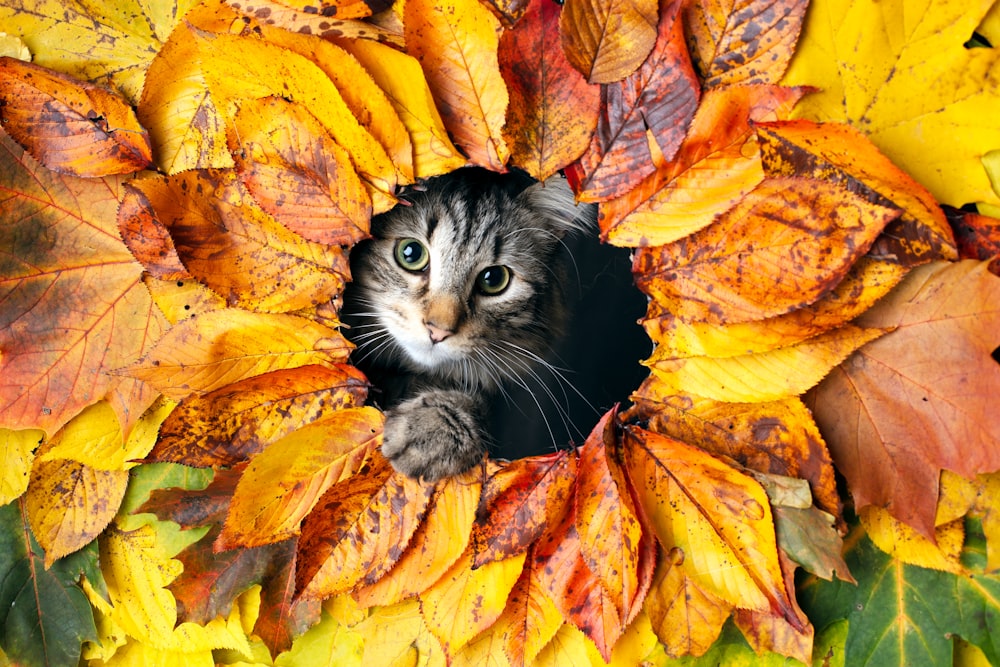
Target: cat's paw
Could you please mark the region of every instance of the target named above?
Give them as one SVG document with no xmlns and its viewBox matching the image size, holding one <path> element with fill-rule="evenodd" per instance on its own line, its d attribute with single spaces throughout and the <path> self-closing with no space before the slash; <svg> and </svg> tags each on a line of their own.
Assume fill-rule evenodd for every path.
<svg viewBox="0 0 1000 667">
<path fill-rule="evenodd" d="M 410 477 L 432 482 L 465 472 L 481 462 L 486 451 L 480 425 L 480 419 L 475 401 L 465 393 L 432 389 L 402 403 L 387 413 L 382 446 L 383 453 L 396 470 Z"/>
</svg>

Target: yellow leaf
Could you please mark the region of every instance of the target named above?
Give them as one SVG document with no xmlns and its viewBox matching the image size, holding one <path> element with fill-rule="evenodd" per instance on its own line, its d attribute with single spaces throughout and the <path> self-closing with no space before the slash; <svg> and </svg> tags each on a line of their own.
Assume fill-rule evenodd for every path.
<svg viewBox="0 0 1000 667">
<path fill-rule="evenodd" d="M 44 461 L 39 457 L 33 465 L 25 500 L 32 531 L 45 552 L 46 566 L 50 566 L 54 561 L 83 547 L 99 535 L 115 516 L 124 496 L 128 480 L 128 473 L 122 470 L 99 470 L 78 462 L 64 459 Z"/>
<path fill-rule="evenodd" d="M 31 53 L 24 41 L 15 35 L 0 33 L 0 56 L 6 56 L 19 59 L 26 62 L 31 61 Z"/>
<path fill-rule="evenodd" d="M 888 330 L 873 328 L 864 329 L 851 325 L 842 327 L 791 346 L 757 354 L 749 354 L 718 358 L 707 357 L 673 358 L 658 348 L 646 363 L 668 393 L 691 394 L 726 402 L 765 402 L 800 395 L 823 379 L 830 371 L 858 348 L 884 334 Z"/>
<path fill-rule="evenodd" d="M 38 457 L 38 461 L 52 461 L 62 459 L 73 460 L 99 470 L 125 470 L 126 454 L 120 425 L 114 411 L 106 401 L 100 401 L 86 408 L 54 435 L 44 452 Z"/>
<path fill-rule="evenodd" d="M 413 149 L 413 170 L 415 178 L 422 179 L 449 172 L 466 164 L 466 160 L 452 144 L 439 113 L 420 64 L 415 58 L 388 46 L 364 39 L 338 41 L 340 45 L 360 62 L 387 96 L 409 133 Z"/>
<path fill-rule="evenodd" d="M 181 320 L 212 310 L 219 310 L 226 307 L 225 300 L 206 286 L 192 278 L 181 280 L 162 280 L 146 275 L 143 279 L 143 283 L 149 291 L 155 304 L 171 325 L 175 324 Z"/>
<path fill-rule="evenodd" d="M 456 142 L 473 163 L 498 171 L 502 171 L 510 152 L 502 135 L 508 101 L 508 92 L 500 71 L 497 57 L 499 22 L 485 6 L 476 0 L 407 0 L 404 7 L 406 50 L 419 60 L 446 126 Z"/>
<path fill-rule="evenodd" d="M 323 420 L 306 425 L 275 442 L 253 458 L 237 484 L 217 546 L 223 549 L 260 546 L 283 540 L 298 533 L 300 523 L 330 486 L 355 472 L 362 461 L 380 441 L 382 414 L 373 407 L 342 409 Z"/>
<path fill-rule="evenodd" d="M 285 314 L 261 314 L 229 308 L 209 312 L 180 322 L 161 337 L 149 354 L 122 372 L 151 384 L 169 398 L 180 399 L 192 393 L 205 393 L 248 377 L 279 369 L 315 364 L 331 367 L 346 360 L 351 346 L 338 331 L 304 318 Z"/>
<path fill-rule="evenodd" d="M 941 470 L 939 497 L 935 519 L 935 526 L 941 526 L 963 517 L 971 511 L 975 506 L 980 485 L 948 470 Z"/>
<path fill-rule="evenodd" d="M 505 607 L 508 595 L 518 580 L 523 569 L 526 553 L 486 564 L 476 569 L 472 569 L 472 550 L 468 547 L 464 554 L 440 580 L 420 594 L 421 610 L 428 628 L 441 643 L 447 654 L 454 655 L 474 637 L 494 623 L 499 617 Z"/>
<path fill-rule="evenodd" d="M 290 649 L 277 657 L 274 662 L 275 667 L 297 667 L 301 666 L 318 667 L 364 667 L 362 659 L 366 645 L 373 640 L 343 622 L 343 620 L 328 612 L 325 606 L 319 622 L 308 630 L 294 639 Z"/>
<path fill-rule="evenodd" d="M 984 151 L 1000 148 L 1000 126 L 993 120 L 1000 103 L 1000 88 L 997 77 L 998 49 L 963 47 L 995 0 L 892 0 L 886 3 L 879 0 L 819 0 L 811 3 L 799 47 L 782 82 L 791 85 L 813 85 L 821 90 L 799 103 L 795 116 L 814 120 L 847 122 L 864 132 L 891 160 L 928 188 L 939 201 L 958 207 L 969 202 L 1000 204 L 1000 195 L 992 191 L 978 158 Z"/>
<path fill-rule="evenodd" d="M 978 476 L 978 481 L 982 484 L 974 512 L 981 519 L 984 533 L 987 541 L 987 570 L 991 572 L 1000 571 L 1000 472 Z"/>
<path fill-rule="evenodd" d="M 375 609 L 366 620 L 354 627 L 365 638 L 364 665 L 387 665 L 392 667 L 444 667 L 446 663 L 445 654 L 437 640 L 428 630 L 421 612 L 420 604 L 415 598 L 394 605 Z"/>
<path fill-rule="evenodd" d="M 36 429 L 29 429 L 16 431 L 0 427 L 0 458 L 4 463 L 3 468 L 0 472 L 0 505 L 5 505 L 23 494 L 28 487 L 29 475 L 35 455 L 35 449 L 44 441 L 44 432 Z"/>
<path fill-rule="evenodd" d="M 593 644 L 583 633 L 570 623 L 564 623 L 541 651 L 534 662 L 532 667 L 562 667 L 568 665 L 578 666 L 595 665 L 595 659 L 590 652 L 593 648 Z M 597 664 L 604 662 L 597 656 Z"/>
<path fill-rule="evenodd" d="M 867 505 L 859 510 L 859 519 L 867 534 L 878 548 L 902 562 L 931 569 L 941 570 L 958 574 L 963 571 L 960 556 L 965 536 L 961 519 L 936 527 L 934 542 L 921 534 L 914 528 L 894 518 L 886 509 L 873 505 Z"/>
</svg>

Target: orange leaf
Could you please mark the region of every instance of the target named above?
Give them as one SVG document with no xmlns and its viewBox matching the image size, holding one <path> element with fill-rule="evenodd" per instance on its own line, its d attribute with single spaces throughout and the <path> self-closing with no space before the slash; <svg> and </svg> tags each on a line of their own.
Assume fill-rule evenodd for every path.
<svg viewBox="0 0 1000 667">
<path fill-rule="evenodd" d="M 169 229 L 181 260 L 192 274 L 233 305 L 266 312 L 287 312 L 321 304 L 340 294 L 349 271 L 347 255 L 341 248 L 309 242 L 282 226 L 257 205 L 231 172 L 209 170 L 184 172 L 173 176 L 133 180 L 132 184 L 143 192 L 149 200 L 158 219 Z"/>
<path fill-rule="evenodd" d="M 641 606 L 639 568 L 640 550 L 643 534 L 620 466 L 612 457 L 616 447 L 615 428 L 617 410 L 613 409 L 603 416 L 580 449 L 580 464 L 576 484 L 576 527 L 580 540 L 581 554 L 590 571 L 597 575 L 614 604 L 619 617 L 627 624 Z"/>
<path fill-rule="evenodd" d="M 476 0 L 409 0 L 404 6 L 404 24 L 407 51 L 419 60 L 446 126 L 456 142 L 474 164 L 501 171 L 510 154 L 502 133 L 508 99 L 508 93 L 499 69 L 497 58 L 499 23 L 486 7 Z"/>
<path fill-rule="evenodd" d="M 674 159 L 645 178 L 633 189 L 618 198 L 603 202 L 600 207 L 600 223 L 603 237 L 615 245 L 633 246 L 660 245 L 674 241 L 710 224 L 717 215 L 731 208 L 763 180 L 764 176 L 755 134 L 749 123 L 785 117 L 803 93 L 802 89 L 747 85 L 710 89 L 704 93 L 687 134 Z"/>
<path fill-rule="evenodd" d="M 130 173 L 144 169 L 153 162 L 148 134 L 139 124 L 131 107 L 124 99 L 104 89 L 20 60 L 4 56 L 0 60 L 0 120 L 6 132 L 28 150 L 33 157 L 53 171 L 77 176 L 90 177 Z"/>
<path fill-rule="evenodd" d="M 642 0 L 627 2 L 620 0 L 566 0 L 560 18 L 560 29 L 564 51 L 569 62 L 591 83 L 610 83 L 621 80 L 636 70 L 650 52 L 656 39 L 659 6 L 656 0 Z"/>
<path fill-rule="evenodd" d="M 253 7 L 253 14 L 266 20 L 267 25 L 283 28 L 291 32 L 316 35 L 325 39 L 346 38 L 364 40 L 373 40 L 402 47 L 402 36 L 393 31 L 379 26 L 369 20 L 359 20 L 341 14 L 339 8 L 335 15 L 331 15 L 329 9 L 324 13 L 315 13 L 303 3 L 301 8 L 294 2 L 285 2 L 281 0 L 255 0 Z M 350 7 L 350 12 L 355 14 L 364 11 L 361 5 L 382 9 L 386 3 L 382 0 L 354 2 L 350 0 L 342 4 Z M 226 4 L 242 11 L 244 0 L 223 0 Z M 368 17 L 359 13 L 359 17 Z M 332 2 L 328 7 L 332 9 Z"/>
<path fill-rule="evenodd" d="M 366 465 L 354 474 L 331 487 L 321 498 L 303 523 L 299 545 L 296 587 L 303 599 L 321 599 L 352 589 L 374 571 L 384 573 L 402 556 L 428 508 L 434 489 L 432 484 L 422 483 L 395 472 L 379 452 L 373 451 Z"/>
<path fill-rule="evenodd" d="M 505 559 L 491 562 L 476 569 L 473 565 L 470 547 L 444 576 L 419 596 L 422 614 L 428 627 L 441 643 L 447 655 L 453 655 L 479 633 L 493 625 L 504 610 L 509 594 L 519 579 L 524 566 L 526 555 L 522 553 Z"/>
<path fill-rule="evenodd" d="M 572 504 L 578 457 L 576 453 L 568 450 L 562 450 L 553 454 L 515 460 L 488 478 L 484 486 L 471 539 L 476 567 L 523 552 L 545 532 L 558 525 Z"/>
<path fill-rule="evenodd" d="M 364 404 L 368 386 L 365 376 L 351 366 L 338 365 L 331 368 L 310 365 L 286 370 L 279 370 L 231 384 L 206 394 L 185 399 L 175 408 L 160 427 L 159 439 L 145 461 L 152 462 L 173 462 L 196 467 L 228 467 L 246 460 L 299 427 L 328 417 L 332 411 Z"/>
<path fill-rule="evenodd" d="M 247 378 L 272 371 L 314 364 L 332 367 L 347 360 L 351 346 L 338 331 L 300 316 L 277 314 L 262 314 L 227 308 L 208 312 L 180 322 L 159 339 L 152 350 L 122 373 L 149 383 L 171 399 L 182 399 L 193 393 L 206 393 Z"/>
<path fill-rule="evenodd" d="M 684 321 L 700 321 L 715 324 L 751 321 L 786 313 L 812 303 L 830 291 L 842 280 L 853 262 L 869 248 L 886 224 L 898 215 L 898 210 L 872 204 L 836 183 L 798 178 L 772 178 L 765 181 L 714 224 L 689 237 L 661 248 L 639 250 L 634 263 L 638 286 Z"/>
<path fill-rule="evenodd" d="M 262 208 L 285 226 L 310 241 L 333 245 L 351 245 L 367 237 L 372 208 L 371 198 L 354 169 L 347 152 L 334 142 L 321 123 L 302 107 L 274 97 L 244 102 L 234 118 L 234 126 L 240 138 L 239 151 L 234 151 L 240 180 Z"/>
<path fill-rule="evenodd" d="M 504 650 L 512 665 L 530 665 L 563 624 L 562 614 L 544 590 L 532 559 L 528 559 L 518 580 L 508 597 L 506 606 L 494 626 L 494 632 L 499 632 L 503 643 Z"/>
<path fill-rule="evenodd" d="M 694 4 L 684 16 L 692 47 L 691 52 L 706 89 L 723 85 L 755 83 L 777 83 L 787 68 L 798 39 L 808 4 L 806 0 L 705 0 Z"/>
<path fill-rule="evenodd" d="M 968 478 L 1000 468 L 1000 415 L 994 405 L 1000 391 L 1000 369 L 991 356 L 1000 341 L 1000 279 L 989 272 L 989 264 L 966 260 L 958 263 L 935 262 L 912 270 L 905 280 L 891 293 L 857 321 L 866 325 L 893 326 L 895 330 L 859 351 L 817 387 L 811 405 L 840 472 L 845 475 L 858 509 L 874 504 L 885 508 L 895 517 L 933 539 L 940 470 L 948 469 Z"/>
<path fill-rule="evenodd" d="M 507 30 L 501 35 L 498 53 L 500 68 L 509 87 L 510 97 L 504 136 L 511 147 L 511 160 L 538 180 L 543 181 L 580 156 L 587 146 L 597 126 L 600 101 L 600 87 L 590 84 L 569 64 L 562 51 L 558 29 L 559 5 L 548 0 L 534 0 L 526 4 L 526 13 L 513 30 Z"/>
<path fill-rule="evenodd" d="M 952 232 L 940 207 L 928 191 L 884 156 L 865 135 L 850 126 L 833 123 L 820 124 L 803 120 L 757 124 L 756 128 L 761 145 L 764 168 L 768 174 L 806 176 L 841 184 L 874 204 L 902 209 L 900 217 L 886 228 L 886 232 L 873 247 L 872 255 L 912 265 L 936 259 L 957 259 L 957 253 Z"/>
<path fill-rule="evenodd" d="M 351 475 L 379 444 L 383 417 L 375 408 L 365 407 L 339 410 L 323 420 L 306 425 L 272 444 L 252 459 L 236 487 L 222 532 L 216 542 L 216 550 L 260 546 L 284 540 L 298 533 L 299 525 L 330 487 Z"/>
<path fill-rule="evenodd" d="M 624 445 L 627 465 L 641 503 L 664 549 L 680 548 L 687 571 L 696 584 L 730 604 L 744 608 L 773 611 L 797 623 L 792 602 L 788 597 L 778 555 L 772 515 L 766 494 L 758 483 L 701 450 L 674 439 L 627 426 Z"/>
<path fill-rule="evenodd" d="M 335 17 L 342 19 L 362 18 L 372 15 L 374 6 L 379 11 L 391 3 L 381 2 L 376 0 L 276 0 L 274 4 L 286 7 L 305 14 L 312 14 L 327 17 Z"/>
<path fill-rule="evenodd" d="M 129 475 L 125 470 L 99 470 L 79 462 L 66 459 L 40 461 L 35 459 L 25 498 L 25 502 L 33 533 L 45 552 L 46 568 L 57 560 L 80 549 L 98 536 L 109 524 L 117 512 L 125 493 Z"/>
<path fill-rule="evenodd" d="M 4 293 L 0 324 L 0 426 L 17 430 L 38 427 L 51 435 L 88 404 L 109 396 L 126 432 L 155 396 L 136 392 L 137 385 L 109 372 L 134 361 L 160 336 L 166 325 L 141 281 L 142 267 L 136 263 L 118 236 L 115 217 L 122 186 L 116 177 L 88 180 L 58 175 L 41 167 L 19 147 L 0 132 L 0 181 L 4 190 L 0 212 L 0 293 Z"/>
<path fill-rule="evenodd" d="M 118 211 L 118 227 L 123 241 L 137 261 L 154 277 L 165 280 L 181 280 L 191 277 L 179 258 L 175 245 L 166 227 L 155 214 L 149 199 L 143 191 L 130 182 L 123 184 L 123 196 Z"/>
<path fill-rule="evenodd" d="M 681 2 L 672 0 L 663 10 L 654 47 L 638 69 L 622 81 L 602 87 L 602 107 L 596 130 L 586 151 L 567 172 L 580 199 L 586 201 L 597 201 L 623 195 L 656 169 L 655 161 L 671 160 L 679 148 L 697 107 L 700 89 L 689 60 L 678 15 Z"/>
<path fill-rule="evenodd" d="M 468 536 L 475 518 L 482 485 L 477 480 L 482 475 L 480 468 L 475 468 L 464 475 L 445 479 L 437 484 L 429 509 L 406 550 L 387 575 L 355 592 L 355 597 L 362 607 L 391 605 L 422 592 L 444 575 L 465 551 L 468 541 L 457 536 Z"/>
</svg>

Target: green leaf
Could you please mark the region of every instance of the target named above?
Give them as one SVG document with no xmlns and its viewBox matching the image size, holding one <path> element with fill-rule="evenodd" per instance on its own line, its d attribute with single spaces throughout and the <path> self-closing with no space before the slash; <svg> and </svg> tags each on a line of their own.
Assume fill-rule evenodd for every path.
<svg viewBox="0 0 1000 667">
<path fill-rule="evenodd" d="M 48 571 L 44 567 L 44 554 L 32 535 L 21 503 L 14 502 L 0 508 L 0 645 L 13 663 L 27 666 L 72 667 L 79 663 L 82 642 L 98 639 L 92 609 L 82 590 L 76 583 L 80 572 L 79 561 L 58 560 Z"/>
<path fill-rule="evenodd" d="M 730 619 L 725 625 L 718 639 L 706 653 L 699 657 L 684 657 L 668 663 L 671 667 L 782 667 L 801 664 L 782 655 L 775 653 L 756 654 Z"/>
</svg>

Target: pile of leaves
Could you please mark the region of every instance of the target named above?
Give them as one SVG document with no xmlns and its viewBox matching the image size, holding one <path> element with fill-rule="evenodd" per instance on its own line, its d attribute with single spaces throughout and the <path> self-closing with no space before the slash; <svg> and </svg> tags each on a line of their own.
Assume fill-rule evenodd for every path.
<svg viewBox="0 0 1000 667">
<path fill-rule="evenodd" d="M 1000 412 L 1000 369 L 990 356 L 1000 343 L 1000 222 L 982 213 L 999 213 L 1000 152 L 1000 129 L 988 111 L 1000 104 L 999 14 L 984 1 L 887 8 L 870 0 L 849 3 L 800 1 L 579 0 L 481 3 L 476 0 L 335 1 L 209 0 L 168 3 L 3 0 L 0 72 L 0 503 L 0 647 L 18 664 L 256 664 L 593 664 L 775 662 L 951 665 L 955 636 L 966 653 L 1000 665 Z M 337 318 L 351 246 L 367 236 L 370 216 L 393 207 L 398 186 L 468 165 L 523 169 L 540 180 L 564 170 L 580 201 L 599 202 L 602 240 L 634 249 L 635 283 L 651 299 L 644 325 L 655 346 L 648 379 L 577 448 L 477 469 L 431 486 L 398 475 L 379 453 L 382 413 L 366 404 L 368 381 L 353 366 Z"/>
</svg>

